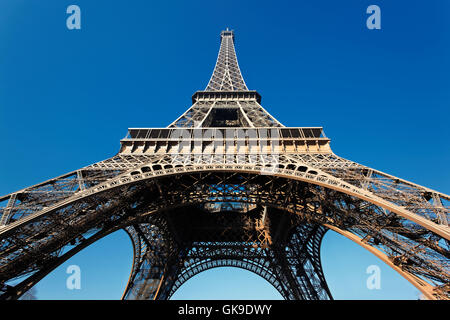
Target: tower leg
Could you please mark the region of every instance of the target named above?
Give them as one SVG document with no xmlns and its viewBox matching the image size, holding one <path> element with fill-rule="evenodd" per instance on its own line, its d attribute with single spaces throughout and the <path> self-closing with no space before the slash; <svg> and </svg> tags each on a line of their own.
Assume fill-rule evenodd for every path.
<svg viewBox="0 0 450 320">
<path fill-rule="evenodd" d="M 296 227 L 285 245 L 273 248 L 274 260 L 274 264 L 280 277 L 280 282 L 282 282 L 286 291 L 285 298 L 296 300 L 332 300 L 332 295 L 326 283 L 320 260 L 320 243 L 327 229 L 318 225 L 313 225 L 305 224 Z"/>
<path fill-rule="evenodd" d="M 126 291 L 123 296 L 123 299 L 136 300 L 148 300 L 163 299 L 167 296 L 166 292 L 168 287 L 172 283 L 171 278 L 172 270 L 176 264 L 174 260 L 178 258 L 174 252 L 178 252 L 177 248 L 171 240 L 166 232 L 162 229 L 150 224 L 141 224 L 128 228 L 127 232 L 132 236 L 134 246 L 135 262 Z"/>
</svg>

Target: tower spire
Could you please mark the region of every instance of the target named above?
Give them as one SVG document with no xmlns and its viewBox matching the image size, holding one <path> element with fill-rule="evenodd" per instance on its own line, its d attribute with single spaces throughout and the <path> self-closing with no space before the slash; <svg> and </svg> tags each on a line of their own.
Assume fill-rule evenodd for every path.
<svg viewBox="0 0 450 320">
<path fill-rule="evenodd" d="M 205 90 L 206 91 L 249 91 L 245 83 L 240 70 L 237 59 L 234 46 L 234 32 L 226 27 L 226 30 L 221 32 L 221 44 L 216 64 L 211 78 Z"/>
</svg>

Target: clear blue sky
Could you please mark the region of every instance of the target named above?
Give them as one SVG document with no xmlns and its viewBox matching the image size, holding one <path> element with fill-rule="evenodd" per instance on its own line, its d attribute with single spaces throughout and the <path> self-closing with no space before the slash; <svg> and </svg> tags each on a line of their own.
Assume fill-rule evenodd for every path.
<svg viewBox="0 0 450 320">
<path fill-rule="evenodd" d="M 445 0 L 415 1 L 350 0 L 344 1 L 203 1 L 95 0 L 1 0 L 0 5 L 0 133 L 2 140 L 0 163 L 0 194 L 6 194 L 107 158 L 116 153 L 128 127 L 165 127 L 190 106 L 190 98 L 193 93 L 206 87 L 217 57 L 220 31 L 228 27 L 235 30 L 237 55 L 247 86 L 261 93 L 263 106 L 285 126 L 323 126 L 326 134 L 332 139 L 332 149 L 338 155 L 446 193 L 450 193 L 450 155 L 448 126 L 450 98 L 450 27 L 448 17 L 450 2 Z M 44 299 L 119 299 L 124 289 L 131 265 L 131 245 L 124 232 L 120 231 L 100 241 L 71 259 L 37 285 L 37 297 Z M 324 240 L 322 253 L 325 275 L 336 299 L 418 299 L 418 291 L 374 257 L 342 237 L 329 231 Z M 181 287 L 174 297 L 180 299 L 209 298 L 280 298 L 279 294 L 263 280 L 248 272 L 234 269 L 217 269 L 200 274 Z M 82 289 L 72 291 L 65 289 L 66 267 L 71 264 L 80 265 L 82 273 Z M 80 5 L 82 13 L 82 29 L 70 31 L 66 27 L 66 7 L 71 4 Z M 368 30 L 366 9 L 371 3 L 381 7 L 382 30 Z M 366 268 L 372 264 L 380 265 L 382 273 L 381 290 L 368 290 Z"/>
</svg>

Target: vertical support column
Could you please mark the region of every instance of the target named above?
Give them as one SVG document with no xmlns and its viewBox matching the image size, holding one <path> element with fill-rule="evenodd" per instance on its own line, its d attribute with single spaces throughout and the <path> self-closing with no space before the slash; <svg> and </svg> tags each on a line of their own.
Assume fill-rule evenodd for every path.
<svg viewBox="0 0 450 320">
<path fill-rule="evenodd" d="M 80 191 L 84 191 L 86 188 L 85 184 L 84 183 L 84 179 L 82 173 L 81 169 L 80 171 L 79 169 L 77 172 L 77 178 L 80 190 Z"/>
<path fill-rule="evenodd" d="M 448 226 L 448 223 L 446 211 L 439 196 L 435 193 L 432 194 L 433 202 L 433 203 L 436 208 L 439 224 L 441 224 L 447 226 Z"/>
<path fill-rule="evenodd" d="M 326 229 L 317 225 L 305 224 L 297 227 L 286 245 L 287 249 L 282 251 L 285 256 L 283 260 L 286 265 L 284 269 L 287 277 L 295 279 L 292 283 L 290 290 L 291 290 L 296 299 L 315 300 L 325 300 L 332 299 L 331 293 L 326 283 L 321 266 L 320 259 L 320 244 Z"/>
<path fill-rule="evenodd" d="M 365 174 L 365 179 L 362 181 L 361 186 L 362 189 L 367 190 L 368 187 L 370 183 L 370 180 L 373 174 L 373 170 L 372 169 L 368 169 L 366 176 Z"/>
<path fill-rule="evenodd" d="M 172 240 L 168 238 L 167 234 L 163 229 L 151 224 L 134 225 L 128 228 L 127 232 L 135 235 L 140 240 L 133 239 L 135 260 L 136 265 L 133 269 L 126 289 L 122 299 L 133 300 L 147 300 L 166 299 L 177 273 L 172 268 L 177 265 L 178 257 L 173 253 L 176 249 Z"/>
<path fill-rule="evenodd" d="M 283 247 L 276 248 L 272 248 L 273 258 L 271 262 L 271 266 L 276 276 L 279 283 L 280 283 L 283 297 L 287 300 L 307 300 L 303 292 L 304 291 L 294 276 L 290 267 Z"/>
<path fill-rule="evenodd" d="M 3 211 L 0 222 L 0 226 L 4 226 L 4 225 L 8 224 L 11 214 L 13 208 L 16 202 L 17 194 L 18 193 L 13 193 L 15 194 L 12 194 L 8 200 L 8 201 L 7 205 Z"/>
</svg>

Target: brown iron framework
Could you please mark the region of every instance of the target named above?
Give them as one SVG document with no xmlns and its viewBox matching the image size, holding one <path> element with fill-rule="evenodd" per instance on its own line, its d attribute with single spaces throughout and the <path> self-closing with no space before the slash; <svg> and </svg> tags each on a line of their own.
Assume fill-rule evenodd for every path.
<svg viewBox="0 0 450 320">
<path fill-rule="evenodd" d="M 235 52 L 233 31 L 226 30 L 221 33 L 221 44 L 214 72 L 205 90 L 194 93 L 192 107 L 166 128 L 132 128 L 121 142 L 121 150 L 114 157 L 0 198 L 0 298 L 17 299 L 56 267 L 89 245 L 116 230 L 125 229 L 134 245 L 134 262 L 123 299 L 168 299 L 186 281 L 200 272 L 214 267 L 233 266 L 249 270 L 261 276 L 274 286 L 285 299 L 333 299 L 321 268 L 320 245 L 325 232 L 330 229 L 336 231 L 364 247 L 405 277 L 429 299 L 449 299 L 449 196 L 339 157 L 331 151 L 330 142 L 321 128 L 289 128 L 282 125 L 260 105 L 261 97 L 257 92 L 248 90 L 240 71 Z M 14 279 L 22 279 L 13 286 Z"/>
</svg>

